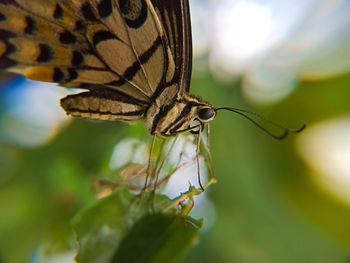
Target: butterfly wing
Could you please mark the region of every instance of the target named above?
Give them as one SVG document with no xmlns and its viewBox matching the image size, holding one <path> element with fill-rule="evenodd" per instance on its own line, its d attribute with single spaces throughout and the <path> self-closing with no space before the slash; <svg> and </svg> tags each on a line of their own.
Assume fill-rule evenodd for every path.
<svg viewBox="0 0 350 263">
<path fill-rule="evenodd" d="M 185 93 L 189 92 L 192 69 L 192 45 L 191 26 L 189 2 L 185 0 L 167 1 L 161 0 L 152 0 L 152 3 L 156 10 L 166 34 L 169 46 L 174 58 L 175 68 L 175 72 L 170 84 L 177 83 L 179 87 L 179 95 L 181 96 Z"/>
<path fill-rule="evenodd" d="M 188 72 L 189 62 L 183 62 L 184 57 L 187 57 L 185 61 L 192 60 L 188 54 L 190 43 L 183 45 L 183 39 L 190 41 L 190 37 L 184 35 L 188 34 L 190 29 L 184 30 L 185 21 L 189 22 L 189 17 L 182 18 L 183 12 L 188 12 L 188 0 L 161 1 L 157 0 L 91 0 L 87 1 L 73 0 L 63 0 L 59 1 L 51 0 L 42 1 L 36 0 L 0 0 L 0 68 L 12 72 L 19 73 L 30 79 L 51 82 L 56 82 L 63 86 L 90 89 L 96 94 L 101 90 L 104 98 L 109 90 L 117 91 L 119 96 L 125 96 L 144 108 L 167 88 L 172 88 L 172 94 L 178 93 L 180 87 L 189 85 L 172 85 L 190 77 L 184 77 Z M 83 102 L 84 106 L 74 104 L 78 101 L 75 96 L 75 100 L 66 100 L 62 105 L 67 112 L 71 113 L 67 105 L 76 106 L 77 113 L 73 116 L 84 116 L 78 112 L 81 106 L 85 111 L 89 111 L 90 100 Z M 98 112 L 98 108 L 105 102 L 100 101 L 99 96 L 94 101 L 94 112 Z"/>
<path fill-rule="evenodd" d="M 143 84 L 148 86 L 152 93 L 151 100 L 153 101 L 167 84 L 171 81 L 175 73 L 175 65 L 173 55 L 168 43 L 166 35 L 160 19 L 154 8 L 153 3 L 149 0 L 106 0 L 99 3 L 111 3 L 117 7 L 112 10 L 118 10 L 121 15 L 125 29 L 124 37 L 120 37 L 126 42 L 129 41 L 130 45 L 136 56 L 136 61 L 126 69 L 124 76 L 127 79 L 134 79 L 141 76 Z M 103 21 L 114 33 L 120 31 L 120 24 L 113 21 L 112 19 L 116 15 L 109 15 L 105 14 Z M 109 43 L 101 43 L 101 53 L 108 49 L 103 46 Z"/>
</svg>

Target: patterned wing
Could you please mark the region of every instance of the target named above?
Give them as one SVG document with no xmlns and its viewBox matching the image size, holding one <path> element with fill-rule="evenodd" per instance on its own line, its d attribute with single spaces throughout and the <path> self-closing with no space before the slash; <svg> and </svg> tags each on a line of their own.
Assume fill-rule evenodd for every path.
<svg viewBox="0 0 350 263">
<path fill-rule="evenodd" d="M 63 0 L 59 1 L 51 0 L 42 1 L 36 0 L 0 0 L 0 68 L 9 71 L 22 74 L 26 77 L 35 80 L 57 82 L 64 86 L 86 88 L 103 86 L 122 91 L 143 101 L 148 101 L 152 96 L 163 75 L 164 67 L 164 56 L 163 52 L 160 32 L 155 25 L 155 21 L 147 4 L 143 1 L 115 1 L 109 0 L 95 1 Z M 128 18 L 132 19 L 138 17 L 137 22 L 143 25 L 139 30 L 144 31 L 139 37 L 132 29 Z M 131 4 L 136 3 L 136 8 Z M 131 13 L 131 9 L 135 14 Z"/>
<path fill-rule="evenodd" d="M 153 7 L 152 3 L 148 0 L 90 0 L 88 4 L 83 2 L 79 2 L 78 9 L 84 9 L 89 15 L 84 18 L 94 24 L 88 28 L 87 37 L 97 51 L 103 59 L 111 68 L 119 73 L 124 81 L 132 83 L 146 92 L 148 97 L 152 100 L 158 88 L 165 85 L 166 81 L 172 77 L 175 71 L 174 60 L 167 44 L 165 34 L 159 19 Z M 118 58 L 112 54 L 121 54 Z"/>
<path fill-rule="evenodd" d="M 144 76 L 142 82 L 146 84 L 152 91 L 152 101 L 155 101 L 158 96 L 167 88 L 171 87 L 172 91 L 167 95 L 168 99 L 172 99 L 171 94 L 177 94 L 178 90 L 178 85 L 171 85 L 179 82 L 173 82 L 176 71 L 174 59 L 174 54 L 169 45 L 168 36 L 162 23 L 163 22 L 160 16 L 159 9 L 155 10 L 154 6 L 151 0 L 104 0 L 100 2 L 107 7 L 103 16 L 103 23 L 108 26 L 113 33 L 119 37 L 125 42 L 129 42 L 138 60 L 128 68 L 124 75 L 126 79 L 133 79 L 137 76 Z M 112 13 L 119 11 L 124 21 L 124 26 L 126 30 L 124 35 L 119 36 L 120 28 L 120 23 L 116 23 L 114 20 L 117 16 Z M 181 3 L 177 0 L 163 1 L 163 5 L 168 2 Z M 95 3 L 94 8 L 96 8 L 98 1 L 90 1 Z M 101 52 L 106 49 L 101 46 Z M 103 44 L 108 45 L 108 40 Z M 114 5 L 119 8 L 113 8 Z M 181 16 L 181 13 L 176 14 Z"/>
<path fill-rule="evenodd" d="M 191 66 L 191 45 L 188 0 L 171 0 L 167 1 L 155 0 L 49 0 L 42 1 L 36 0 L 0 0 L 0 69 L 21 74 L 30 79 L 51 82 L 56 82 L 63 86 L 90 89 L 98 98 L 105 97 L 109 90 L 119 91 L 117 97 L 126 96 L 128 101 L 136 102 L 144 108 L 162 94 L 163 102 L 182 90 L 188 91 Z M 79 108 L 89 111 L 89 105 L 93 100 L 95 109 L 105 102 L 88 99 L 83 104 L 73 107 L 75 102 L 80 100 L 76 98 L 66 99 L 62 105 L 68 113 L 72 113 L 68 105 L 76 110 L 75 116 L 86 116 L 79 113 Z M 162 93 L 167 88 L 171 93 Z M 100 89 L 103 95 L 97 96 Z M 83 98 L 90 97 L 84 94 Z"/>
<path fill-rule="evenodd" d="M 178 83 L 180 88 L 180 96 L 189 92 L 192 68 L 192 48 L 191 25 L 189 4 L 188 0 L 172 0 L 168 1 L 160 0 L 151 0 L 157 12 L 166 33 L 169 46 L 173 55 L 176 69 L 171 82 L 174 83 Z"/>
</svg>

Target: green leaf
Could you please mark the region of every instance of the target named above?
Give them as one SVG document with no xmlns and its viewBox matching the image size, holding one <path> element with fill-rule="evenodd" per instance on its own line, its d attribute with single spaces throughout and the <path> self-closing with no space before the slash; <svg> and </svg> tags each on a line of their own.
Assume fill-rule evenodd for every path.
<svg viewBox="0 0 350 263">
<path fill-rule="evenodd" d="M 121 195 L 114 194 L 96 202 L 94 205 L 78 214 L 73 221 L 73 226 L 76 232 L 79 246 L 78 254 L 76 258 L 78 262 L 107 262 L 113 253 L 115 247 L 120 241 L 123 235 L 123 229 L 125 229 L 125 221 L 123 216 L 125 212 L 122 204 Z"/>
<path fill-rule="evenodd" d="M 142 195 L 132 192 L 127 188 L 120 188 L 115 191 L 109 196 L 99 200 L 95 204 L 78 214 L 73 221 L 73 226 L 76 232 L 79 246 L 77 261 L 86 263 L 93 262 L 105 263 L 110 262 L 122 239 L 126 236 L 123 242 L 123 247 L 129 246 L 128 240 L 134 236 L 138 231 L 147 231 L 151 232 L 160 230 L 152 225 L 161 227 L 161 231 L 167 234 L 162 238 L 162 247 L 159 248 L 156 241 L 154 249 L 159 251 L 151 255 L 151 259 L 163 258 L 171 253 L 171 249 L 176 249 L 176 251 L 181 251 L 180 255 L 190 246 L 196 235 L 196 229 L 199 228 L 199 223 L 181 218 L 176 216 L 178 203 L 162 195 L 155 194 L 151 191 L 146 191 Z M 157 215 L 154 219 L 161 221 L 150 224 L 141 222 L 150 216 L 150 213 L 163 213 L 162 216 Z M 137 244 L 146 248 L 149 246 L 149 240 L 144 239 L 140 240 Z M 127 252 L 123 249 L 122 258 Z M 119 253 L 115 254 L 119 257 Z M 134 226 L 137 221 L 139 222 Z"/>
<path fill-rule="evenodd" d="M 179 261 L 187 250 L 194 244 L 197 239 L 197 226 L 187 219 L 180 216 L 161 214 L 155 214 L 153 215 L 146 215 L 137 222 L 133 228 L 123 240 L 118 249 L 111 262 L 116 263 L 134 263 L 138 262 L 157 263 L 166 262 L 170 263 Z"/>
</svg>

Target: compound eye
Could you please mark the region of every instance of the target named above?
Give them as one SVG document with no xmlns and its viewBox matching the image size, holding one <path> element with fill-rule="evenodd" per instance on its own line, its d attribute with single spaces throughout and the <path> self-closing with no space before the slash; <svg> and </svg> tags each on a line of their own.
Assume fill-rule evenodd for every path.
<svg viewBox="0 0 350 263">
<path fill-rule="evenodd" d="M 214 117 L 215 113 L 214 109 L 210 108 L 206 108 L 199 110 L 198 115 L 198 117 L 202 120 L 208 120 Z"/>
</svg>

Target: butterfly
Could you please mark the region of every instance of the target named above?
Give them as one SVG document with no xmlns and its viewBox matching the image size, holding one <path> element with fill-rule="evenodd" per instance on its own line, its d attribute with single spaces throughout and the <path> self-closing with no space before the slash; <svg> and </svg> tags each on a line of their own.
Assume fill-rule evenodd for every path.
<svg viewBox="0 0 350 263">
<path fill-rule="evenodd" d="M 61 105 L 67 113 L 73 116 L 100 120 L 127 121 L 143 120 L 151 134 L 159 134 L 165 136 L 172 136 L 189 129 L 196 118 L 201 123 L 206 123 L 215 117 L 215 110 L 207 103 L 189 94 L 192 60 L 192 45 L 189 6 L 188 0 L 80 0 L 43 1 L 35 0 L 0 0 L 0 48 L 1 52 L 0 69 L 21 74 L 30 79 L 51 82 L 56 82 L 65 87 L 87 89 L 88 91 L 65 97 L 61 101 Z"/>
<path fill-rule="evenodd" d="M 227 109 L 245 116 L 246 112 L 232 108 L 215 108 L 189 92 L 192 66 L 192 45 L 189 0 L 13 0 L 0 0 L 0 69 L 20 74 L 32 80 L 55 82 L 64 87 L 84 89 L 87 91 L 67 96 L 61 100 L 61 106 L 70 116 L 101 120 L 134 122 L 142 119 L 152 136 L 175 136 L 187 130 L 199 134 L 209 122 L 214 119 L 218 110 Z M 295 131 L 285 129 L 285 134 Z"/>
</svg>

